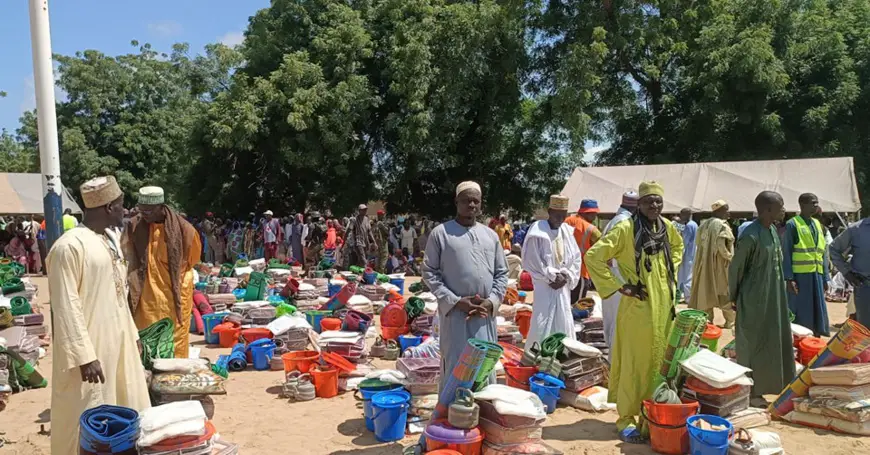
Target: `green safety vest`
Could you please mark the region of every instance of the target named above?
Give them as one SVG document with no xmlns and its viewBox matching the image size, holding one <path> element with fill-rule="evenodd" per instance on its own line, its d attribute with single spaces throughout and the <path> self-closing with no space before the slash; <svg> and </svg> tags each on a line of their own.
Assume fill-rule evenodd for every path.
<svg viewBox="0 0 870 455">
<path fill-rule="evenodd" d="M 823 264 L 825 248 L 825 239 L 821 224 L 817 219 L 811 219 L 814 225 L 817 233 L 817 240 L 814 242 L 811 228 L 800 215 L 793 217 L 798 235 L 798 243 L 794 245 L 792 256 L 793 273 L 823 273 Z"/>
</svg>

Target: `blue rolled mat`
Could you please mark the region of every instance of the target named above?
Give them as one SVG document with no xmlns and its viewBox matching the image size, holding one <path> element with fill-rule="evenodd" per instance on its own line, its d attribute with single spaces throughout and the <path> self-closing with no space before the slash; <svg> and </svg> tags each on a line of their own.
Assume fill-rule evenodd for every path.
<svg viewBox="0 0 870 455">
<path fill-rule="evenodd" d="M 80 418 L 80 432 L 79 436 L 80 448 L 83 453 L 118 454 L 137 454 L 136 445 L 139 432 L 138 412 L 130 408 L 108 405 L 102 405 L 84 411 Z"/>
<path fill-rule="evenodd" d="M 228 369 L 231 371 L 244 371 L 247 367 L 246 352 L 245 354 L 246 349 L 245 345 L 241 343 L 234 345 L 229 356 L 228 365 Z"/>
</svg>

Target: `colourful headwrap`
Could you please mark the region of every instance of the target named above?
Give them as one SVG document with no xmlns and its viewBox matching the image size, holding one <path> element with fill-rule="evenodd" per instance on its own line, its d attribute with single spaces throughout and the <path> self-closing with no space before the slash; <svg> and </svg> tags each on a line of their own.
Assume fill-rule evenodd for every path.
<svg viewBox="0 0 870 455">
<path fill-rule="evenodd" d="M 579 208 L 578 213 L 599 213 L 599 209 L 598 202 L 595 200 L 589 199 L 585 199 L 581 201 L 580 210 Z"/>
</svg>

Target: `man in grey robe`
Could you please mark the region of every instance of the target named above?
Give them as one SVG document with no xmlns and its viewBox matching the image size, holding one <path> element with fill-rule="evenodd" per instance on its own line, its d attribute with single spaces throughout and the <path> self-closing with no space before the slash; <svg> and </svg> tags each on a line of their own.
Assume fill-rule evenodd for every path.
<svg viewBox="0 0 870 455">
<path fill-rule="evenodd" d="M 495 232 L 484 225 L 476 222 L 476 217 L 480 214 L 482 199 L 481 187 L 475 182 L 464 182 L 457 186 L 456 199 L 457 215 L 455 219 L 440 225 L 432 230 L 427 243 L 423 265 L 423 279 L 438 301 L 440 351 L 441 355 L 441 378 L 439 390 L 444 387 L 470 338 L 476 338 L 497 343 L 496 318 L 498 307 L 506 293 L 508 269 L 503 249 Z M 494 384 L 494 374 L 489 381 Z"/>
</svg>

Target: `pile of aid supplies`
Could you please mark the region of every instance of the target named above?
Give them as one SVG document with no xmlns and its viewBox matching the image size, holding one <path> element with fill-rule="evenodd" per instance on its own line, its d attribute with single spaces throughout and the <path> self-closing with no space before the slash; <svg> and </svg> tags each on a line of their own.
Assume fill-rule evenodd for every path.
<svg viewBox="0 0 870 455">
<path fill-rule="evenodd" d="M 35 301 L 38 294 L 38 287 L 25 276 L 25 266 L 8 258 L 0 258 L 0 412 L 5 409 L 13 393 L 17 393 L 29 389 L 47 387 L 47 381 L 36 369 L 40 359 L 46 355 L 46 348 L 50 343 L 50 334 L 45 323 L 45 318 Z"/>
</svg>

